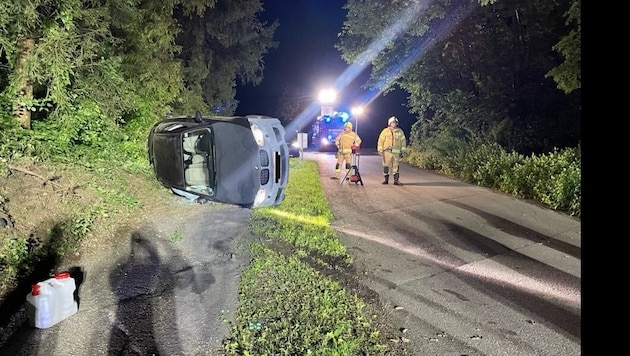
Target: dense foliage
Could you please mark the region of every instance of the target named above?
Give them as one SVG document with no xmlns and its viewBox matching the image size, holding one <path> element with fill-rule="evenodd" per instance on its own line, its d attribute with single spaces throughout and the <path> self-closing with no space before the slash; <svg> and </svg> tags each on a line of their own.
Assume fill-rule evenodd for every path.
<svg viewBox="0 0 630 356">
<path fill-rule="evenodd" d="M 575 147 L 580 143 L 581 85 L 581 43 L 580 0 L 515 0 L 483 1 L 484 7 L 474 0 L 440 0 L 431 2 L 388 0 L 350 0 L 347 5 L 348 15 L 337 46 L 347 62 L 369 61 L 372 66 L 371 86 L 384 92 L 396 85 L 408 92 L 408 108 L 418 116 L 410 140 L 426 149 L 428 139 L 439 137 L 453 137 L 471 144 L 479 142 L 497 143 L 507 150 L 525 154 L 550 152 L 557 148 Z"/>
<path fill-rule="evenodd" d="M 6 0 L 0 8 L 0 129 L 2 133 L 0 153 L 6 160 L 24 155 L 46 158 L 51 156 L 66 155 L 76 158 L 89 152 L 97 158 L 126 161 L 123 157 L 139 158 L 145 156 L 146 136 L 150 125 L 170 110 L 187 114 L 197 110 L 231 115 L 236 108 L 235 87 L 241 83 L 257 83 L 262 79 L 263 55 L 277 44 L 271 40 L 277 25 L 262 23 L 257 16 L 263 10 L 261 0 L 220 1 L 210 0 L 146 0 L 131 2 L 112 0 Z"/>
<path fill-rule="evenodd" d="M 404 158 L 405 162 L 417 166 L 437 171 L 460 180 L 495 189 L 512 195 L 519 198 L 540 202 L 552 209 L 580 217 L 582 196 L 581 183 L 581 147 L 567 148 L 537 155 L 527 155 L 507 151 L 496 143 L 473 146 L 456 141 L 437 138 L 427 145 L 428 149 L 419 149 L 415 146 L 411 147 L 409 155 Z"/>
</svg>

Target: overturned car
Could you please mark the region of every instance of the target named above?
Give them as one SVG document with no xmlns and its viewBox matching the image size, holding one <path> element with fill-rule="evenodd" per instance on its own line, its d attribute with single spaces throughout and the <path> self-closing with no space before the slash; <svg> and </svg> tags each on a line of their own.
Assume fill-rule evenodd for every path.
<svg viewBox="0 0 630 356">
<path fill-rule="evenodd" d="M 149 160 L 158 181 L 178 194 L 188 198 L 200 201 L 213 201 L 250 208 L 278 205 L 283 201 L 289 174 L 289 150 L 285 138 L 285 129 L 277 118 L 257 115 L 239 116 L 203 116 L 198 112 L 195 117 L 185 116 L 167 118 L 156 123 L 150 130 L 148 141 Z"/>
</svg>

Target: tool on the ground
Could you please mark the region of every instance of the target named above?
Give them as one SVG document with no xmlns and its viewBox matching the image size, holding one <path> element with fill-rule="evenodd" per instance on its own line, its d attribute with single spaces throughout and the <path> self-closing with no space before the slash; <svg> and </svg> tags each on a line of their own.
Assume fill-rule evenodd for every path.
<svg viewBox="0 0 630 356">
<path fill-rule="evenodd" d="M 352 163 L 351 167 L 339 184 L 344 184 L 344 181 L 348 180 L 352 183 L 364 185 L 359 171 L 359 146 L 352 146 Z"/>
</svg>

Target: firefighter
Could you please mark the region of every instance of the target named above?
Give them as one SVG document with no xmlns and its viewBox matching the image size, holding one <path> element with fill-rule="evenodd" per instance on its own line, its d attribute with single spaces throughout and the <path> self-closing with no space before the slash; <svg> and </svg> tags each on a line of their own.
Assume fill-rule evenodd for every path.
<svg viewBox="0 0 630 356">
<path fill-rule="evenodd" d="M 337 151 L 336 155 L 337 161 L 334 174 L 330 179 L 339 179 L 342 165 L 345 161 L 346 174 L 351 170 L 352 155 L 359 147 L 362 141 L 358 134 L 352 130 L 353 126 L 351 122 L 345 122 L 343 131 L 335 139 L 335 144 L 337 148 Z"/>
<path fill-rule="evenodd" d="M 406 137 L 402 129 L 398 128 L 398 120 L 394 115 L 388 119 L 388 126 L 382 130 L 378 137 L 377 146 L 378 154 L 382 156 L 384 180 L 381 184 L 388 184 L 390 174 L 393 174 L 394 181 L 393 185 L 403 185 L 399 180 L 399 164 L 401 156 L 407 149 Z"/>
</svg>

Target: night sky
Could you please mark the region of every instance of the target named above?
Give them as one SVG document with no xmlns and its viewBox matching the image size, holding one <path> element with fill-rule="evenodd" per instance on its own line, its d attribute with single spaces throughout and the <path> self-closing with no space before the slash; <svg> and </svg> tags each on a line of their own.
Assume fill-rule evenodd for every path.
<svg viewBox="0 0 630 356">
<path fill-rule="evenodd" d="M 263 58 L 265 65 L 263 82 L 257 86 L 241 86 L 237 88 L 237 98 L 239 105 L 236 111 L 237 115 L 257 114 L 266 115 L 274 115 L 277 111 L 279 97 L 284 84 L 297 88 L 310 95 L 309 102 L 316 102 L 320 90 L 331 86 L 348 66 L 341 58 L 340 52 L 334 47 L 347 12 L 342 8 L 345 0 L 263 0 L 264 11 L 261 15 L 262 21 L 271 23 L 276 19 L 280 22 L 273 39 L 279 43 L 277 48 L 273 49 Z M 375 148 L 378 134 L 382 128 L 386 127 L 388 118 L 394 114 L 400 120 L 400 126 L 408 136 L 413 118 L 404 105 L 406 101 L 406 93 L 400 90 L 396 90 L 372 101 L 365 109 L 365 113 L 359 118 L 358 133 L 362 139 L 364 148 Z M 369 69 L 363 72 L 339 94 L 335 111 L 349 111 L 350 106 L 358 104 L 365 92 L 361 87 L 369 77 Z"/>
</svg>

